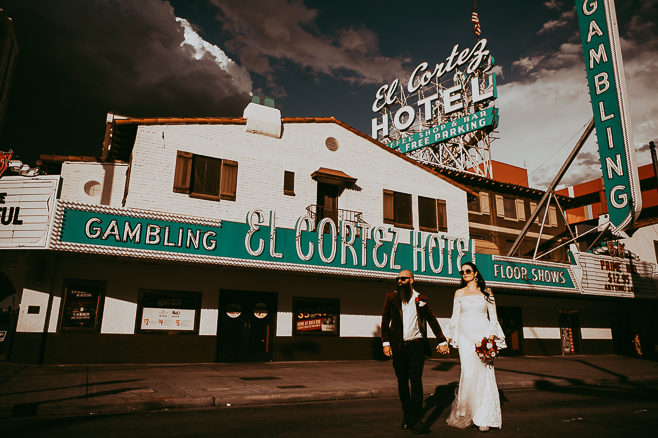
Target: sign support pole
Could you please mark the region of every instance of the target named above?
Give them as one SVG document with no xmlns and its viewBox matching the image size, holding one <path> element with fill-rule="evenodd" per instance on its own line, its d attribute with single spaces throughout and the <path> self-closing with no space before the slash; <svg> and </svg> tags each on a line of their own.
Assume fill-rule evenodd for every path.
<svg viewBox="0 0 658 438">
<path fill-rule="evenodd" d="M 546 209 L 548 209 L 548 204 L 550 201 L 550 197 L 554 194 L 555 188 L 559 183 L 566 172 L 575 159 L 576 155 L 581 151 L 582 147 L 594 128 L 594 119 L 592 118 L 572 151 L 549 186 L 538 204 L 527 220 L 523 228 L 510 249 L 507 253 L 507 257 L 511 257 L 518 248 L 520 243 L 527 233 L 531 225 L 538 215 L 542 207 L 546 204 Z M 541 238 L 541 231 L 538 239 L 538 243 Z"/>
</svg>

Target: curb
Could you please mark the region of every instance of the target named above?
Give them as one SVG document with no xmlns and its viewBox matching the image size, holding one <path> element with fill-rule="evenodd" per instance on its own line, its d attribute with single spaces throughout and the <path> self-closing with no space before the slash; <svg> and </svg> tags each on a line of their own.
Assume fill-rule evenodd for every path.
<svg viewBox="0 0 658 438">
<path fill-rule="evenodd" d="M 155 411 L 166 409 L 184 409 L 241 406 L 255 406 L 269 404 L 280 404 L 309 402 L 364 399 L 386 397 L 397 397 L 397 390 L 393 388 L 386 389 L 317 391 L 304 393 L 289 393 L 249 394 L 233 396 L 194 396 L 172 397 L 151 397 L 139 400 L 118 400 L 113 403 L 102 403 L 86 402 L 74 404 L 41 404 L 37 403 L 9 404 L 0 405 L 0 418 L 22 418 L 49 417 L 65 415 L 70 416 L 120 414 Z M 623 378 L 595 379 L 591 378 L 581 379 L 561 379 L 521 380 L 499 383 L 498 388 L 504 390 L 515 390 L 534 389 L 543 386 L 567 387 L 579 385 L 599 385 L 624 383 L 629 384 L 642 384 L 658 382 L 658 374 Z M 429 393 L 425 397 L 433 394 Z"/>
<path fill-rule="evenodd" d="M 581 385 L 629 384 L 642 384 L 658 382 L 658 375 L 647 375 L 625 378 L 588 378 L 580 379 L 576 378 L 564 379 L 559 379 L 547 378 L 532 380 L 523 380 L 512 382 L 498 384 L 498 388 L 511 390 L 516 389 L 527 389 L 536 388 L 542 385 L 550 385 L 560 387 L 565 387 Z"/>
<path fill-rule="evenodd" d="M 174 397 L 164 398 L 160 399 L 162 408 L 173 408 L 182 407 L 186 408 L 193 407 L 198 407 L 215 406 L 215 398 L 211 396 L 191 396 L 189 397 Z"/>
<path fill-rule="evenodd" d="M 363 390 L 359 391 L 325 391 L 297 394 L 286 394 L 276 393 L 257 395 L 248 395 L 232 399 L 230 398 L 215 398 L 215 406 L 224 406 L 229 407 L 235 405 L 246 405 L 276 403 L 292 403 L 314 401 L 321 401 L 340 400 L 355 399 L 374 398 L 378 396 L 376 390 Z"/>
</svg>

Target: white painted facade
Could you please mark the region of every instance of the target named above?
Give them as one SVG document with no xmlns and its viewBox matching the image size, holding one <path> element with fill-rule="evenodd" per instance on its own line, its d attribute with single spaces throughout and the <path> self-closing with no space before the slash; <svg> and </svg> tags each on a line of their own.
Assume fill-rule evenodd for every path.
<svg viewBox="0 0 658 438">
<path fill-rule="evenodd" d="M 277 227 L 294 229 L 298 219 L 308 214 L 307 207 L 317 204 L 318 182 L 310 176 L 321 168 L 341 172 L 357 180 L 355 185 L 344 189 L 339 196 L 337 209 L 359 212 L 363 221 L 372 227 L 384 225 L 383 214 L 384 190 L 411 194 L 413 229 L 419 230 L 418 196 L 444 200 L 446 204 L 448 232 L 444 234 L 454 239 L 468 239 L 467 193 L 462 187 L 382 146 L 333 119 L 291 119 L 272 123 L 272 112 L 265 109 L 266 120 L 241 123 L 139 125 L 129 163 L 104 163 L 92 161 L 65 161 L 62 165 L 59 201 L 129 210 L 241 223 L 245 223 L 249 210 L 275 211 Z M 394 285 L 384 280 L 350 280 L 331 274 L 324 276 L 243 269 L 233 274 L 232 268 L 160 261 L 131 261 L 120 256 L 113 261 L 99 256 L 66 255 L 54 252 L 50 272 L 38 281 L 28 278 L 22 290 L 18 333 L 60 333 L 65 301 L 63 286 L 71 279 L 105 282 L 98 336 L 146 336 L 140 330 L 140 291 L 145 289 L 162 290 L 197 291 L 202 295 L 196 330 L 197 339 L 209 339 L 219 335 L 219 303 L 220 289 L 274 291 L 278 297 L 275 332 L 276 339 L 293 339 L 293 300 L 297 297 L 340 299 L 340 321 L 337 339 L 373 338 L 379 335 L 380 314 L 383 296 Z M 178 151 L 238 162 L 236 201 L 199 199 L 173 190 Z M 294 173 L 294 195 L 283 194 L 285 171 Z M 443 286 L 432 286 L 433 291 L 441 290 L 441 300 L 450 299 L 450 288 Z M 399 229 L 400 243 L 410 243 L 410 229 Z M 247 117 L 263 117 L 262 108 L 244 112 Z M 148 339 L 161 340 L 157 335 L 146 335 Z"/>
<path fill-rule="evenodd" d="M 356 179 L 356 186 L 346 188 L 339 197 L 337 209 L 359 211 L 363 220 L 373 227 L 383 225 L 383 190 L 411 194 L 413 229 L 419 231 L 418 196 L 446 200 L 448 237 L 469 240 L 469 230 L 466 190 L 332 119 L 285 119 L 278 128 L 269 117 L 266 124 L 237 122 L 196 124 L 139 124 L 129 163 L 109 163 L 69 161 L 62 164 L 60 201 L 199 218 L 203 220 L 245 223 L 248 211 L 275 211 L 277 227 L 294 229 L 298 218 L 306 215 L 308 206 L 317 204 L 318 183 L 310 176 L 320 168 L 333 169 Z M 306 345 L 318 339 L 294 335 L 293 300 L 297 297 L 340 300 L 339 334 L 333 339 L 322 339 L 321 348 L 336 348 L 346 342 L 361 342 L 355 349 L 364 349 L 372 340 L 376 349 L 384 294 L 394 287 L 392 279 L 345 277 L 336 272 L 303 273 L 283 270 L 228 266 L 157 259 L 137 259 L 110 251 L 101 254 L 76 254 L 53 251 L 47 274 L 38 279 L 28 273 L 22 288 L 18 332 L 37 334 L 46 332 L 59 335 L 64 304 L 63 285 L 71 279 L 105 282 L 101 318 L 96 338 L 138 339 L 145 346 L 167 338 L 179 346 L 185 337 L 140 333 L 140 291 L 147 289 L 198 292 L 202 294 L 194 343 L 197 349 L 217 347 L 214 337 L 220 335 L 220 294 L 225 290 L 273 292 L 277 294 L 275 337 L 286 348 L 293 348 L 293 341 Z M 173 190 L 178 151 L 238 162 L 236 199 L 215 201 L 196 198 Z M 560 340 L 559 309 L 570 307 L 572 298 L 546 301 L 538 293 L 527 300 L 513 293 L 497 295 L 498 305 L 524 309 L 523 337 L 535 341 L 555 341 Z M 450 316 L 455 283 L 418 283 L 418 291 L 428 295 L 440 324 L 445 326 Z M 582 340 L 610 340 L 612 336 L 606 317 L 598 317 L 609 310 L 602 305 L 596 316 L 582 321 Z M 284 194 L 284 175 L 286 171 L 295 173 L 294 196 Z M 400 243 L 410 243 L 410 229 L 399 229 Z"/>
<path fill-rule="evenodd" d="M 121 208 L 125 191 L 126 175 L 129 166 L 125 163 L 108 163 L 68 161 L 63 164 L 61 174 L 62 180 L 61 199 L 85 204 L 104 205 Z"/>
<path fill-rule="evenodd" d="M 63 162 L 61 200 L 90 204 L 97 204 L 230 221 L 243 222 L 248 211 L 256 209 L 275 211 L 277 215 L 277 226 L 294 228 L 297 218 L 305 215 L 307 206 L 317 203 L 317 182 L 310 177 L 320 167 L 337 170 L 357 179 L 358 190 L 348 188 L 340 196 L 337 208 L 362 212 L 362 219 L 374 226 L 383 224 L 383 189 L 412 194 L 414 229 L 418 228 L 418 196 L 442 199 L 447 203 L 448 233 L 451 237 L 468 239 L 468 220 L 465 191 L 454 184 L 351 131 L 337 123 L 327 122 L 283 123 L 283 134 L 280 139 L 270 135 L 248 132 L 248 124 L 206 125 L 183 124 L 177 125 L 141 125 L 138 130 L 129 167 L 125 164 L 103 164 L 92 162 Z M 195 198 L 173 191 L 177 151 L 238 161 L 237 197 L 235 201 L 214 201 Z M 134 333 L 137 306 L 132 296 L 120 297 L 109 289 L 105 301 L 101 333 L 128 334 Z M 341 336 L 371 337 L 380 320 L 379 313 L 364 315 L 346 315 L 341 324 Z M 198 335 L 217 335 L 217 308 L 203 308 Z M 280 324 L 290 318 L 289 312 L 278 313 L 277 336 L 291 336 L 290 324 Z M 284 171 L 295 172 L 294 197 L 283 194 Z M 330 136 L 338 142 L 338 149 L 332 152 L 325 144 Z M 409 231 L 400 233 L 400 242 L 409 242 Z M 101 186 L 91 195 L 88 189 L 96 181 Z M 379 302 L 372 308 L 379 310 Z"/>
<path fill-rule="evenodd" d="M 316 204 L 317 184 L 310 175 L 321 167 L 341 171 L 357 179 L 356 185 L 362 190 L 346 189 L 339 198 L 338 209 L 360 211 L 368 224 L 382 225 L 383 188 L 412 194 L 414 228 L 418 229 L 418 195 L 445 200 L 447 204 L 448 234 L 456 238 L 468 238 L 468 218 L 466 206 L 466 191 L 378 146 L 335 123 L 284 123 L 282 138 L 278 138 L 246 132 L 245 125 L 168 125 L 140 126 L 134 147 L 124 207 L 150 210 L 215 219 L 244 222 L 247 212 L 254 209 L 273 210 L 277 212 L 277 225 L 294 229 L 296 219 L 306 214 L 306 206 Z M 237 201 L 215 201 L 199 199 L 172 191 L 177 151 L 238 161 Z M 76 187 L 63 186 L 61 200 L 80 201 L 80 187 L 87 182 L 79 180 Z M 283 195 L 284 170 L 295 172 L 295 196 Z M 339 146 L 338 151 L 330 151 L 324 143 L 329 136 L 335 138 Z M 86 166 L 81 163 L 64 163 L 62 175 L 68 166 Z"/>
</svg>

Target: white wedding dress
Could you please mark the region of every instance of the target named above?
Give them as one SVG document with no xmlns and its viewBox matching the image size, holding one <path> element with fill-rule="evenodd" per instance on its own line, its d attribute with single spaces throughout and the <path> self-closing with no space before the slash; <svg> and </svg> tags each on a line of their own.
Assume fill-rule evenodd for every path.
<svg viewBox="0 0 658 438">
<path fill-rule="evenodd" d="M 459 348 L 461 371 L 459 384 L 452 407 L 452 411 L 446 422 L 451 426 L 464 429 L 474 423 L 476 426 L 502 428 L 502 419 L 499 395 L 493 366 L 485 365 L 475 352 L 475 344 L 481 342 L 484 337 L 494 335 L 498 338 L 496 342 L 499 348 L 506 348 L 504 335 L 501 327 L 498 322 L 495 305 L 492 298 L 492 302 L 488 301 L 483 294 L 456 296 L 453 303 L 453 313 L 447 328 L 444 332 L 453 347 Z"/>
</svg>

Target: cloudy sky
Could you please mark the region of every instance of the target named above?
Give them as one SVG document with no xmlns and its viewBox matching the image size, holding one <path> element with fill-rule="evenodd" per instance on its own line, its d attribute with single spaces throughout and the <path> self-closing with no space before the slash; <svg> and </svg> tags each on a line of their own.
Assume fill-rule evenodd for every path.
<svg viewBox="0 0 658 438">
<path fill-rule="evenodd" d="M 19 44 L 19 56 L 5 129 L 0 137 L 0 150 L 13 149 L 22 160 L 33 163 L 42 154 L 99 155 L 107 111 L 133 116 L 241 116 L 251 91 L 274 97 L 283 116 L 332 116 L 369 134 L 375 90 L 398 77 L 403 82 L 420 62 L 438 63 L 446 59 L 455 44 L 470 48 L 476 42 L 470 21 L 472 2 L 360 0 L 309 1 L 289 0 L 0 0 L 0 6 L 13 20 Z M 574 1 L 478 0 L 478 8 L 483 34 L 497 65 L 500 122 L 492 148 L 492 158 L 527 168 L 532 187 L 544 188 L 564 161 L 591 117 Z M 638 164 L 650 163 L 647 142 L 658 138 L 658 0 L 616 0 Z M 601 176 L 593 135 L 563 182 L 572 184 Z"/>
</svg>

